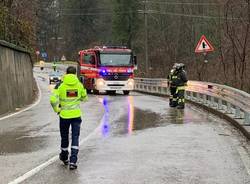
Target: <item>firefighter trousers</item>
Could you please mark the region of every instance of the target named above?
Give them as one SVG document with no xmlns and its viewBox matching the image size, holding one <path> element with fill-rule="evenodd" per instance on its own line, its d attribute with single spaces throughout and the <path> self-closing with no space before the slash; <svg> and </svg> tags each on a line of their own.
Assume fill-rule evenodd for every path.
<svg viewBox="0 0 250 184">
<path fill-rule="evenodd" d="M 174 87 L 170 87 L 170 96 L 169 103 L 170 107 L 174 107 L 177 106 L 177 100 L 176 89 L 178 88 Z"/>
<path fill-rule="evenodd" d="M 177 107 L 182 109 L 183 108 L 185 107 L 185 86 L 179 86 L 178 88 L 177 86 L 176 94 L 178 99 L 177 104 L 178 104 Z"/>
</svg>

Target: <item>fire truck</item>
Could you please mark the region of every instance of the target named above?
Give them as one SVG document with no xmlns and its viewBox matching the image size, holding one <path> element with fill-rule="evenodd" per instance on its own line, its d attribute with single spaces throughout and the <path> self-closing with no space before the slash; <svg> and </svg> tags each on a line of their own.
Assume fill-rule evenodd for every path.
<svg viewBox="0 0 250 184">
<path fill-rule="evenodd" d="M 134 89 L 134 71 L 137 67 L 137 61 L 136 57 L 133 53 L 132 50 L 122 46 L 96 46 L 93 48 L 79 51 L 78 68 L 78 74 L 79 78 L 82 82 L 87 90 L 88 93 L 91 93 L 93 91 L 94 94 L 98 94 L 102 91 L 105 91 L 109 94 L 114 94 L 118 91 L 123 91 L 124 95 L 129 95 L 129 92 Z"/>
</svg>

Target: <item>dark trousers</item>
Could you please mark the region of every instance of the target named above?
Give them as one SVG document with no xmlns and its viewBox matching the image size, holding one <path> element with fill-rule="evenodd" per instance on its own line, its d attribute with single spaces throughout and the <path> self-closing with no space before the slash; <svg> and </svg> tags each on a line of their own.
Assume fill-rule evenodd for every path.
<svg viewBox="0 0 250 184">
<path fill-rule="evenodd" d="M 80 117 L 78 118 L 66 119 L 60 118 L 60 125 L 61 143 L 61 158 L 62 156 L 63 160 L 67 160 L 69 152 L 68 153 L 69 141 L 69 129 L 71 125 L 72 135 L 71 150 L 70 163 L 76 163 L 77 161 L 77 157 L 79 150 L 79 139 L 81 122 L 82 122 L 81 118 Z"/>
<path fill-rule="evenodd" d="M 178 90 L 178 94 L 177 92 L 178 96 L 178 107 L 183 108 L 185 107 L 185 90 Z"/>
<path fill-rule="evenodd" d="M 170 87 L 170 95 L 169 104 L 171 107 L 176 106 L 177 106 L 177 98 L 176 91 L 176 87 Z"/>
</svg>

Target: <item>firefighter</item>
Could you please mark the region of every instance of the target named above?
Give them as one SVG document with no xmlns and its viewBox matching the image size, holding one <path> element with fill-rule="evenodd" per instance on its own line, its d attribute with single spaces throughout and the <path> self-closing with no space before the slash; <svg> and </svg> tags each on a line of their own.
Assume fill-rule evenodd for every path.
<svg viewBox="0 0 250 184">
<path fill-rule="evenodd" d="M 53 62 L 52 67 L 54 71 L 56 71 L 56 67 L 57 67 L 55 62 Z"/>
<path fill-rule="evenodd" d="M 174 82 L 173 82 L 176 87 L 176 95 L 175 93 L 174 97 L 177 97 L 177 108 L 180 109 L 184 109 L 185 105 L 185 87 L 187 84 L 188 79 L 187 78 L 186 71 L 184 70 L 185 66 L 183 63 L 179 63 L 176 67 L 176 78 Z"/>
<path fill-rule="evenodd" d="M 176 77 L 176 75 L 174 75 L 176 72 L 176 62 L 170 72 L 170 73 L 167 78 L 168 80 L 168 86 L 170 90 L 169 106 L 171 107 L 175 107 L 177 104 L 177 98 L 174 98 L 174 96 L 176 92 L 176 87 L 173 83 L 173 81 Z"/>
<path fill-rule="evenodd" d="M 60 160 L 66 165 L 70 164 L 69 165 L 69 169 L 72 170 L 77 169 L 77 158 L 79 150 L 79 144 L 80 126 L 82 121 L 81 119 L 81 115 L 80 102 L 87 100 L 87 95 L 86 90 L 83 86 L 79 81 L 76 75 L 76 68 L 72 66 L 69 66 L 64 77 L 63 82 L 56 85 L 52 93 L 50 98 L 50 102 L 52 106 L 54 111 L 59 115 L 60 119 L 60 124 L 61 146 L 61 152 L 59 156 Z M 69 139 L 69 129 L 71 125 L 72 134 L 71 137 L 72 138 L 71 147 L 71 153 L 70 158 L 68 161 L 69 151 L 68 153 Z"/>
</svg>

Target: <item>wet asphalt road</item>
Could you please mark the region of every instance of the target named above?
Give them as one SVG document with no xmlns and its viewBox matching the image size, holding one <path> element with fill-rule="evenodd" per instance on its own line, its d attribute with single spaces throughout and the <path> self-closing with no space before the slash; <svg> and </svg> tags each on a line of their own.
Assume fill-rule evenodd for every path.
<svg viewBox="0 0 250 184">
<path fill-rule="evenodd" d="M 90 95 L 88 102 L 82 105 L 85 115 L 83 119 L 81 141 L 94 131 L 94 135 L 81 145 L 79 157 L 79 166 L 77 171 L 69 171 L 59 160 L 55 162 L 23 182 L 30 184 L 61 184 L 65 183 L 84 184 L 140 184 L 144 183 L 155 184 L 167 183 L 172 184 L 188 183 L 193 184 L 241 184 L 250 183 L 249 169 L 249 142 L 232 127 L 222 120 L 189 104 L 184 111 L 168 108 L 167 99 L 160 97 L 149 96 L 137 93 L 133 93 L 129 96 L 118 95 L 114 96 L 99 95 L 99 96 Z M 58 118 L 52 111 L 48 102 L 50 90 L 46 74 L 36 72 L 43 96 L 40 104 L 33 109 L 11 118 L 0 121 L 0 174 L 0 183 L 7 183 L 37 166 L 45 162 L 50 158 L 58 154 L 59 146 Z"/>
</svg>

